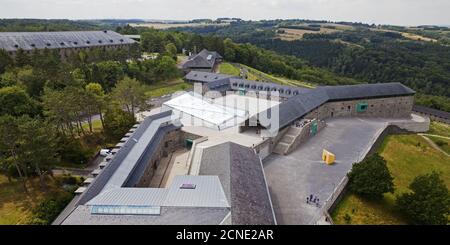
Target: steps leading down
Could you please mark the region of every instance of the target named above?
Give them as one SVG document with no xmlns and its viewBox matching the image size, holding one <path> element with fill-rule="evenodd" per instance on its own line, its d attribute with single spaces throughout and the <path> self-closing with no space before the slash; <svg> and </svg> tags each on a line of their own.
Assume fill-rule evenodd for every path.
<svg viewBox="0 0 450 245">
<path fill-rule="evenodd" d="M 292 125 L 283 137 L 282 137 L 276 146 L 273 151 L 274 153 L 282 155 L 286 154 L 287 151 L 294 142 L 297 137 L 301 134 L 302 128 L 298 128 L 293 126 Z"/>
</svg>

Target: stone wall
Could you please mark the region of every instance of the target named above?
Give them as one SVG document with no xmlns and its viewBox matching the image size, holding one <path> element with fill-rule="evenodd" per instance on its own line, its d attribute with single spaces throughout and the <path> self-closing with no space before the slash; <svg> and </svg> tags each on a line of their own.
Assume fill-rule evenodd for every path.
<svg viewBox="0 0 450 245">
<path fill-rule="evenodd" d="M 322 120 L 333 117 L 370 117 L 393 118 L 403 118 L 410 117 L 414 101 L 414 96 L 403 96 L 401 97 L 381 98 L 375 99 L 355 100 L 332 102 L 328 102 L 316 109 L 306 115 L 305 118 L 311 119 L 316 118 Z M 367 110 L 358 113 L 357 108 L 358 103 L 363 103 L 364 101 L 368 104 Z"/>
<path fill-rule="evenodd" d="M 156 150 L 148 164 L 141 179 L 139 181 L 136 187 L 148 187 L 150 184 L 155 172 L 158 167 L 160 163 L 162 158 L 167 157 L 170 153 L 174 152 L 178 148 L 183 147 L 184 141 L 183 135 L 184 135 L 180 129 L 175 130 L 170 132 L 165 135 L 160 145 L 158 145 Z"/>
<path fill-rule="evenodd" d="M 315 136 L 316 135 L 311 134 L 311 130 L 312 122 L 310 122 L 300 129 L 301 130 L 298 135 L 297 134 L 293 142 L 289 147 L 285 154 L 287 154 L 286 155 L 291 153 L 301 145 L 311 138 Z M 320 132 L 326 125 L 326 122 L 322 120 L 317 120 L 317 132 L 316 134 Z"/>
</svg>

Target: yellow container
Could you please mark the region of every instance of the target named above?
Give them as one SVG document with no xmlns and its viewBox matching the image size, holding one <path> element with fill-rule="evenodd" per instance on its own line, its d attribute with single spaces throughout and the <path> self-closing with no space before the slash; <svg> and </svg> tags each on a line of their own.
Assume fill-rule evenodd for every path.
<svg viewBox="0 0 450 245">
<path fill-rule="evenodd" d="M 324 149 L 323 151 L 322 158 L 322 159 L 326 164 L 331 165 L 335 162 L 335 155 L 332 153 Z"/>
</svg>

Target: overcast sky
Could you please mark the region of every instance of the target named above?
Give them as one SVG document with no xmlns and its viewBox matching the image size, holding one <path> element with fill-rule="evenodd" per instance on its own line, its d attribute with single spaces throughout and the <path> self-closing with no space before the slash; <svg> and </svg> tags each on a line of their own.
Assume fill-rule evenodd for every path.
<svg viewBox="0 0 450 245">
<path fill-rule="evenodd" d="M 248 20 L 271 19 L 281 18 L 286 19 L 291 18 L 362 22 L 372 24 L 421 25 L 429 24 L 444 25 L 450 25 L 450 0 L 0 0 L 0 18 L 60 18 L 75 19 L 126 18 L 158 19 L 181 20 L 200 18 L 237 17 Z"/>
</svg>

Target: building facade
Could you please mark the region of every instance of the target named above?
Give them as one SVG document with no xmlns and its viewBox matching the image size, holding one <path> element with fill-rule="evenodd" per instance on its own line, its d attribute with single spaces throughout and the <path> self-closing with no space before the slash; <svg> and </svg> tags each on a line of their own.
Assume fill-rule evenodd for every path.
<svg viewBox="0 0 450 245">
<path fill-rule="evenodd" d="M 36 50 L 57 50 L 61 57 L 62 58 L 67 58 L 72 54 L 84 50 L 90 50 L 95 48 L 112 49 L 128 49 L 137 43 L 133 40 L 117 33 L 113 31 L 106 30 L 104 31 L 81 31 L 59 32 L 6 32 L 0 33 L 0 49 L 4 49 L 11 57 L 15 57 L 19 49 L 28 54 L 30 54 Z"/>
</svg>

